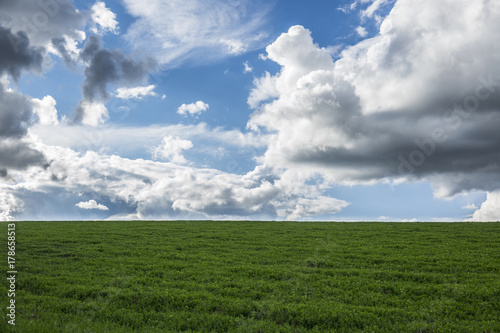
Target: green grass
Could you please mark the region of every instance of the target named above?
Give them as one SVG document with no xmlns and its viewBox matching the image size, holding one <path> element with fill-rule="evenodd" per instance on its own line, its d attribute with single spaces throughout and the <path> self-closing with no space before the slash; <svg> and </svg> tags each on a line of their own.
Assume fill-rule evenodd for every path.
<svg viewBox="0 0 500 333">
<path fill-rule="evenodd" d="M 500 223 L 310 223 L 266 222 L 16 222 L 17 297 L 16 327 L 7 325 L 7 319 L 0 321 L 0 332 L 310 332 L 500 332 Z M 0 305 L 4 310 L 8 304 L 6 280 L 0 289 Z M 7 239 L 7 223 L 0 224 L 2 243 Z M 7 271 L 6 257 L 2 266 Z"/>
</svg>

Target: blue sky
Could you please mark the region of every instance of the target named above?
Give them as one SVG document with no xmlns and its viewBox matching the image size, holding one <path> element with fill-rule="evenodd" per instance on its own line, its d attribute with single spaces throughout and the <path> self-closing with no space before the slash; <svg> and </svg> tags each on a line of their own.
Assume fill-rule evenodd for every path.
<svg viewBox="0 0 500 333">
<path fill-rule="evenodd" d="M 138 0 L 83 1 L 49 0 L 41 3 L 3 1 L 0 22 L 0 102 L 0 216 L 1 220 L 116 219 L 253 219 L 258 220 L 487 221 L 500 219 L 499 135 L 497 129 L 500 122 L 500 46 L 496 46 L 500 5 L 478 1 L 454 1 L 364 0 L 327 1 L 155 0 L 146 3 Z"/>
</svg>

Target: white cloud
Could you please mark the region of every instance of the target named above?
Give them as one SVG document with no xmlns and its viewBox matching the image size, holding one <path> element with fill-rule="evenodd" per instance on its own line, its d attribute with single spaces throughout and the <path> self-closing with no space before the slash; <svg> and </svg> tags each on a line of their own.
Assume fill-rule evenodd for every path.
<svg viewBox="0 0 500 333">
<path fill-rule="evenodd" d="M 277 77 L 273 76 L 268 72 L 266 72 L 265 75 L 259 78 L 255 78 L 253 82 L 255 88 L 252 88 L 249 96 L 247 102 L 250 107 L 255 108 L 261 103 L 273 98 L 279 97 L 279 92 L 276 86 Z"/>
<path fill-rule="evenodd" d="M 469 210 L 476 210 L 479 208 L 475 205 L 477 204 L 471 203 L 469 204 L 468 204 L 462 207 L 462 209 Z"/>
<path fill-rule="evenodd" d="M 192 142 L 188 140 L 183 140 L 178 137 L 164 136 L 162 142 L 160 146 L 154 148 L 152 152 L 153 159 L 167 160 L 177 164 L 186 164 L 187 161 L 182 154 L 183 151 L 191 149 L 193 146 Z"/>
<path fill-rule="evenodd" d="M 252 68 L 251 64 L 247 61 L 243 63 L 244 67 L 244 69 L 243 73 L 251 73 L 253 70 L 253 66 Z"/>
<path fill-rule="evenodd" d="M 247 47 L 241 40 L 229 39 L 222 39 L 221 38 L 220 43 L 225 46 L 228 54 L 234 55 L 238 55 L 243 53 L 247 51 Z"/>
<path fill-rule="evenodd" d="M 146 96 L 157 96 L 157 95 L 153 90 L 155 89 L 155 85 L 148 85 L 150 86 L 145 86 L 129 88 L 118 88 L 116 91 L 116 97 L 122 99 L 129 99 L 134 98 L 141 99 Z"/>
<path fill-rule="evenodd" d="M 201 219 L 205 218 L 224 219 L 246 218 L 257 219 L 297 219 L 306 218 L 314 214 L 332 214 L 348 203 L 321 196 L 321 186 L 304 184 L 297 173 L 285 173 L 261 166 L 250 172 L 240 175 L 207 168 L 201 169 L 175 164 L 139 159 L 132 160 L 113 155 L 107 155 L 89 151 L 81 155 L 70 149 L 46 145 L 36 140 L 31 144 L 43 153 L 51 163 L 47 168 L 34 168 L 28 172 L 12 171 L 10 183 L 1 194 L 16 189 L 11 199 L 1 201 L 3 211 L 9 212 L 10 218 L 42 217 L 42 213 L 59 216 L 61 210 L 66 208 L 64 203 L 79 202 L 78 207 L 99 209 L 99 203 L 90 201 L 82 202 L 78 199 L 83 192 L 87 196 L 94 196 L 113 203 L 113 209 L 109 208 L 110 216 L 131 217 L 139 219 Z M 80 211 L 79 219 L 85 219 L 84 211 Z"/>
<path fill-rule="evenodd" d="M 46 144 L 68 148 L 84 153 L 88 150 L 101 150 L 111 154 L 127 157 L 138 156 L 149 157 L 149 154 L 144 154 L 150 147 L 157 146 L 160 139 L 167 133 L 174 137 L 180 137 L 186 140 L 190 140 L 194 145 L 211 149 L 222 146 L 235 151 L 263 149 L 267 143 L 266 136 L 252 133 L 243 133 L 238 130 L 229 130 L 222 128 L 211 128 L 204 122 L 194 125 L 156 125 L 131 127 L 133 126 L 120 127 L 110 124 L 103 127 L 91 128 L 87 126 L 80 126 L 63 123 L 56 126 L 35 126 L 29 129 L 29 133 Z"/>
<path fill-rule="evenodd" d="M 371 184 L 389 179 L 405 181 L 422 180 L 431 182 L 436 197 L 445 198 L 473 190 L 493 191 L 500 188 L 500 166 L 495 158 L 500 137 L 496 115 L 500 109 L 500 72 L 492 71 L 500 61 L 500 45 L 492 42 L 500 37 L 500 3 L 479 1 L 420 1 L 418 8 L 410 0 L 399 0 L 381 25 L 380 34 L 346 49 L 335 62 L 327 51 L 314 43 L 308 30 L 300 26 L 293 27 L 266 48 L 268 58 L 282 66 L 278 73 L 256 82 L 248 101 L 255 110 L 248 123 L 248 128 L 257 132 L 269 133 L 269 147 L 260 162 L 278 168 L 294 169 L 313 174 L 319 173 L 329 182 L 346 185 Z M 273 90 L 278 93 L 270 96 L 272 100 L 262 103 L 266 98 L 265 92 Z M 372 2 L 372 9 L 382 8 L 384 2 Z M 264 80 L 272 89 L 264 89 Z M 459 108 L 455 104 L 467 104 Z"/>
<path fill-rule="evenodd" d="M 368 35 L 367 34 L 366 28 L 359 26 L 356 28 L 356 32 L 360 37 L 364 37 Z"/>
<path fill-rule="evenodd" d="M 324 48 L 332 57 L 335 57 L 339 55 L 343 49 L 343 46 L 339 44 L 337 45 L 332 45 Z"/>
<path fill-rule="evenodd" d="M 349 205 L 349 203 L 345 201 L 329 197 L 320 196 L 314 199 L 299 198 L 295 206 L 287 211 L 287 220 L 293 221 L 294 220 L 298 220 L 309 217 L 319 216 L 327 214 L 333 214 L 338 212 Z"/>
<path fill-rule="evenodd" d="M 402 219 L 401 222 L 418 222 L 418 219 L 414 218 L 410 219 Z"/>
<path fill-rule="evenodd" d="M 116 214 L 141 218 L 166 217 L 230 217 L 241 216 L 294 219 L 333 214 L 347 205 L 344 201 L 324 196 L 324 188 L 332 183 L 348 185 L 383 181 L 388 178 L 397 181 L 420 179 L 431 181 L 437 197 L 448 197 L 475 189 L 490 191 L 487 200 L 474 214 L 474 220 L 496 219 L 500 184 L 497 156 L 500 139 L 497 114 L 500 107 L 497 66 L 500 61 L 500 46 L 495 42 L 500 36 L 500 6 L 498 2 L 450 0 L 437 1 L 423 0 L 416 9 L 413 1 L 400 0 L 381 25 L 380 34 L 345 50 L 338 61 L 334 61 L 329 50 L 314 44 L 309 31 L 299 26 L 292 27 L 267 48 L 268 58 L 282 66 L 276 75 L 267 74 L 256 81 L 247 103 L 256 109 L 248 124 L 252 134 L 195 126 L 153 126 L 141 128 L 117 128 L 112 126 L 94 131 L 81 126 L 50 125 L 33 127 L 32 133 L 54 132 L 44 136 L 43 143 L 32 144 L 51 162 L 44 168 L 33 166 L 26 170 L 8 170 L 8 180 L 3 180 L 0 200 L 1 218 L 10 219 L 32 209 L 33 198 L 67 197 L 73 209 L 79 193 L 101 198 L 123 208 Z M 227 34 L 239 18 L 231 16 L 245 5 L 237 2 L 234 10 L 216 1 L 217 18 L 227 23 L 224 27 L 215 26 L 204 18 L 198 24 L 197 8 L 206 9 L 206 4 L 194 1 L 156 2 L 138 9 L 139 22 L 131 30 L 130 39 L 139 41 L 142 32 L 148 32 L 145 53 L 156 47 L 163 62 L 170 64 L 182 61 L 208 50 L 207 59 L 248 50 L 249 41 L 259 40 L 257 29 L 243 34 Z M 251 155 L 261 164 L 253 171 L 241 174 L 185 166 L 184 150 L 198 148 L 194 137 L 232 145 L 269 147 L 264 156 Z M 114 156 L 115 150 L 140 149 L 157 145 L 160 138 L 168 138 L 157 148 L 156 157 L 167 159 L 168 163 Z M 103 103 L 87 103 L 83 124 L 99 125 L 109 116 Z M 200 102 L 179 107 L 178 113 L 196 115 L 208 109 L 208 104 Z M 410 161 L 421 155 L 422 162 L 409 165 L 413 170 L 405 174 L 399 172 L 400 156 Z M 473 114 L 466 114 L 464 108 L 453 110 L 453 103 L 474 102 L 475 97 L 479 105 Z M 162 23 L 157 8 L 168 8 L 172 4 L 179 17 L 168 17 Z M 371 1 L 366 16 L 375 17 L 385 1 Z M 99 153 L 75 148 L 83 142 L 91 141 L 92 149 L 102 149 Z M 446 138 L 439 142 L 432 129 L 443 129 Z M 47 145 L 47 141 L 79 150 Z M 321 179 L 310 185 L 312 174 Z M 140 5 L 138 1 L 126 0 L 130 4 Z M 32 116 L 30 106 L 25 113 Z M 54 115 L 53 110 L 41 113 Z"/>
<path fill-rule="evenodd" d="M 118 30 L 118 23 L 116 20 L 116 14 L 112 12 L 109 8 L 107 8 L 104 2 L 98 1 L 93 5 L 91 9 L 92 13 L 92 19 L 94 23 L 94 27 L 91 27 L 91 31 L 95 33 L 102 34 L 109 32 L 116 34 L 118 33 L 117 28 Z"/>
<path fill-rule="evenodd" d="M 0 221 L 9 221 L 16 220 L 12 214 L 22 212 L 24 205 L 11 193 L 9 193 L 7 188 L 0 186 L 1 191 L 0 192 Z"/>
<path fill-rule="evenodd" d="M 83 116 L 81 120 L 82 124 L 93 126 L 97 126 L 106 122 L 109 117 L 108 111 L 104 103 L 100 102 L 84 101 L 81 102 L 80 106 L 83 112 Z"/>
<path fill-rule="evenodd" d="M 137 0 L 125 0 L 125 5 L 129 13 L 138 18 L 127 31 L 127 38 L 140 50 L 153 55 L 163 64 L 170 67 L 178 65 L 187 60 L 206 62 L 260 48 L 266 35 L 263 30 L 268 5 L 260 1 L 230 1 L 220 0 L 207 1 L 199 0 L 175 0 L 171 1 L 151 0 L 145 7 L 143 1 Z"/>
<path fill-rule="evenodd" d="M 55 99 L 51 96 L 47 94 L 42 100 L 34 98 L 32 99 L 33 109 L 34 113 L 38 116 L 40 125 L 58 125 L 58 113 L 55 107 L 56 103 Z"/>
<path fill-rule="evenodd" d="M 377 11 L 385 5 L 391 2 L 391 0 L 374 0 L 369 6 L 369 7 L 361 12 L 362 17 L 372 18 Z M 362 2 L 366 2 L 368 1 L 364 1 Z"/>
<path fill-rule="evenodd" d="M 79 54 L 80 50 L 79 47 L 79 43 L 85 40 L 86 36 L 85 32 L 81 31 L 79 33 L 75 33 L 73 38 L 66 35 L 63 35 L 56 43 L 54 39 L 51 44 L 47 46 L 49 52 L 56 55 L 65 60 L 66 64 L 73 65 L 79 62 Z"/>
<path fill-rule="evenodd" d="M 189 115 L 198 115 L 205 111 L 209 109 L 209 105 L 207 104 L 202 101 L 198 101 L 195 103 L 187 104 L 183 104 L 178 108 L 177 113 L 184 116 Z"/>
<path fill-rule="evenodd" d="M 487 195 L 486 201 L 482 203 L 481 207 L 475 211 L 471 219 L 469 220 L 478 222 L 485 221 L 500 221 L 500 192 L 488 192 Z"/>
<path fill-rule="evenodd" d="M 80 202 L 75 205 L 76 206 L 82 209 L 90 210 L 94 209 L 106 211 L 110 210 L 105 206 L 101 204 L 99 204 L 94 200 L 90 200 L 86 202 Z"/>
</svg>

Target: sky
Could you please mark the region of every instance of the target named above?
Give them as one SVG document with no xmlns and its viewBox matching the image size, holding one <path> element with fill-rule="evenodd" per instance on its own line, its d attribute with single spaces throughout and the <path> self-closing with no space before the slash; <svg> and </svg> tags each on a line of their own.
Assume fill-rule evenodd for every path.
<svg viewBox="0 0 500 333">
<path fill-rule="evenodd" d="M 176 220 L 181 219 L 310 221 L 500 221 L 500 43 L 500 2 L 484 0 L 307 0 L 104 0 L 0 0 L 0 220 Z"/>
</svg>

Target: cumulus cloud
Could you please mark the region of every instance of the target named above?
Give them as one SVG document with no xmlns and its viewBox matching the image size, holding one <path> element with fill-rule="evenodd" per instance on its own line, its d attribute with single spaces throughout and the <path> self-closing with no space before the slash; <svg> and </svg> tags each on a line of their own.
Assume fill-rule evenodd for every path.
<svg viewBox="0 0 500 333">
<path fill-rule="evenodd" d="M 272 75 L 268 72 L 266 72 L 265 75 L 259 78 L 255 78 L 253 82 L 254 86 L 251 90 L 250 94 L 247 100 L 248 105 L 253 108 L 257 108 L 258 105 L 262 102 L 264 102 L 270 99 L 279 97 L 279 92 L 277 88 L 276 83 L 277 77 Z"/>
<path fill-rule="evenodd" d="M 40 125 L 58 125 L 58 115 L 56 107 L 55 109 L 56 103 L 55 99 L 51 96 L 47 94 L 42 100 L 34 98 L 32 100 L 33 107 L 33 111 L 38 117 Z"/>
<path fill-rule="evenodd" d="M 80 202 L 75 205 L 76 206 L 79 208 L 89 210 L 95 209 L 100 210 L 106 211 L 110 210 L 105 206 L 101 204 L 99 204 L 94 200 L 90 200 L 86 202 Z"/>
<path fill-rule="evenodd" d="M 82 87 L 83 93 L 83 98 L 80 102 L 76 110 L 75 121 L 95 126 L 105 121 L 108 117 L 108 112 L 104 104 L 109 98 L 109 94 L 106 87 L 111 84 L 129 85 L 144 81 L 149 73 L 155 68 L 155 64 L 153 60 L 147 59 L 143 61 L 137 61 L 128 56 L 124 55 L 121 50 L 110 50 L 103 48 L 101 39 L 97 36 L 90 36 L 84 46 L 80 53 L 80 58 L 88 65 L 84 71 L 85 77 Z"/>
<path fill-rule="evenodd" d="M 91 17 L 94 24 L 91 28 L 91 31 L 95 33 L 102 34 L 109 32 L 116 34 L 118 27 L 118 23 L 116 20 L 116 14 L 112 12 L 109 8 L 107 8 L 105 3 L 101 1 L 98 1 L 91 7 L 92 15 Z"/>
<path fill-rule="evenodd" d="M 8 193 L 4 188 L 0 187 L 1 191 L 0 192 L 0 221 L 10 221 L 15 220 L 14 215 L 16 213 L 22 212 L 23 205 L 12 193 Z"/>
<path fill-rule="evenodd" d="M 70 149 L 54 146 L 48 146 L 37 140 L 33 140 L 34 148 L 43 152 L 51 162 L 46 168 L 31 172 L 19 172 L 15 170 L 10 174 L 10 185 L 2 185 L 4 190 L 0 193 L 11 193 L 15 188 L 15 193 L 2 201 L 0 195 L 0 204 L 5 216 L 11 218 L 22 218 L 28 216 L 37 216 L 49 206 L 53 213 L 62 208 L 49 198 L 56 198 L 62 202 L 79 202 L 83 208 L 97 208 L 99 204 L 91 201 L 81 202 L 81 195 L 107 202 L 110 216 L 127 216 L 139 219 L 201 219 L 205 218 L 228 219 L 242 218 L 263 219 L 307 218 L 309 214 L 338 211 L 345 203 L 320 197 L 318 187 L 297 181 L 296 175 L 284 174 L 269 168 L 259 167 L 245 174 L 233 174 L 209 168 L 200 169 L 176 164 L 140 159 L 130 159 L 88 151 L 84 154 L 80 154 Z"/>
<path fill-rule="evenodd" d="M 187 116 L 188 115 L 198 115 L 205 111 L 209 109 L 209 105 L 205 103 L 202 101 L 198 101 L 195 103 L 187 104 L 183 104 L 178 108 L 177 113 L 181 115 Z"/>
<path fill-rule="evenodd" d="M 488 192 L 487 195 L 486 201 L 482 203 L 481 207 L 475 211 L 470 221 L 500 221 L 500 192 L 496 191 L 497 192 Z"/>
<path fill-rule="evenodd" d="M 96 126 L 105 123 L 109 119 L 109 115 L 108 110 L 103 102 L 97 101 L 97 102 L 86 100 L 82 100 L 78 105 L 75 120 L 85 125 Z"/>
<path fill-rule="evenodd" d="M 130 14 L 138 18 L 127 32 L 127 37 L 139 50 L 143 50 L 150 54 L 154 54 L 159 61 L 166 66 L 175 66 L 187 60 L 202 62 L 238 54 L 261 47 L 265 36 L 263 25 L 268 7 L 263 1 L 235 1 L 215 0 L 211 1 L 193 0 L 185 0 L 165 1 L 157 0 L 149 1 L 146 7 L 142 1 L 136 0 L 125 0 L 125 5 Z"/>
<path fill-rule="evenodd" d="M 183 151 L 191 149 L 193 146 L 192 142 L 188 140 L 183 140 L 178 137 L 165 136 L 162 141 L 161 145 L 153 149 L 152 155 L 154 159 L 167 160 L 177 164 L 186 164 L 187 161 L 182 154 Z"/>
<path fill-rule="evenodd" d="M 490 1 L 466 0 L 421 1 L 417 12 L 412 0 L 399 0 L 381 25 L 379 34 L 347 49 L 334 61 L 329 50 L 315 44 L 308 29 L 296 25 L 266 48 L 266 58 L 281 66 L 280 72 L 256 78 L 247 103 L 255 110 L 247 124 L 252 134 L 216 130 L 208 131 L 201 126 L 150 127 L 136 130 L 144 135 L 140 143 L 151 141 L 159 161 L 124 158 L 75 148 L 84 126 L 67 127 L 58 125 L 61 133 L 50 135 L 55 145 L 72 146 L 68 148 L 47 145 L 26 136 L 36 114 L 43 125 L 29 131 L 50 131 L 57 120 L 55 102 L 48 97 L 36 101 L 9 88 L 4 76 L 0 82 L 0 219 L 9 219 L 35 212 L 35 203 L 49 197 L 65 198 L 75 210 L 83 198 L 101 198 L 112 214 L 142 218 L 273 218 L 294 220 L 335 213 L 347 206 L 347 202 L 325 196 L 323 191 L 331 184 L 349 185 L 424 180 L 431 181 L 436 197 L 443 198 L 474 190 L 489 191 L 487 201 L 473 214 L 473 220 L 498 220 L 497 212 L 500 183 L 498 157 L 500 113 L 500 73 L 496 73 L 500 57 L 500 46 L 495 42 L 500 36 L 500 4 Z M 137 88 L 148 88 L 145 81 L 151 62 L 134 60 L 121 52 L 103 49 L 99 36 L 91 36 L 80 53 L 74 43 L 82 38 L 81 27 L 85 17 L 69 4 L 59 6 L 54 21 L 47 23 L 48 30 L 33 30 L 21 19 L 29 12 L 28 21 L 35 17 L 38 2 L 0 1 L 1 19 L 0 42 L 14 40 L 0 56 L 0 72 L 16 79 L 24 71 L 39 72 L 46 52 L 56 52 L 69 63 L 77 57 L 86 65 L 82 99 L 75 119 L 83 124 L 98 125 L 108 117 L 105 103 L 110 97 L 108 86 L 118 85 L 117 96 L 145 97 Z M 126 0 L 127 9 L 139 18 L 127 36 L 146 52 L 152 52 L 166 65 L 173 66 L 203 54 L 207 61 L 254 48 L 261 42 L 261 17 L 248 10 L 249 2 L 232 2 L 170 1 L 154 1 L 146 7 L 136 0 Z M 233 173 L 188 165 L 182 153 L 198 144 L 191 138 L 208 134 L 225 142 L 235 141 L 251 146 L 268 147 L 255 170 L 245 173 Z M 109 127 L 99 134 L 99 148 L 106 144 L 117 148 L 119 139 L 133 144 L 129 129 Z M 369 6 L 363 11 L 364 18 L 375 18 L 388 1 L 361 1 L 354 2 Z M 200 101 L 179 107 L 179 114 L 196 115 L 208 109 L 208 105 Z M 23 57 L 15 59 L 8 48 L 18 46 Z M 54 29 L 62 22 L 68 25 L 60 31 Z"/>
<path fill-rule="evenodd" d="M 402 219 L 401 222 L 418 222 L 418 219 L 414 218 L 410 219 Z"/>
<path fill-rule="evenodd" d="M 129 88 L 118 88 L 116 92 L 116 97 L 122 99 L 129 99 L 134 98 L 141 99 L 146 96 L 156 96 L 158 95 L 154 92 L 155 86 L 156 85 L 150 85 L 146 86 L 137 87 Z"/>
<path fill-rule="evenodd" d="M 366 184 L 387 180 L 408 181 L 420 179 L 431 181 L 436 197 L 443 198 L 474 190 L 494 191 L 500 187 L 500 167 L 498 163 L 500 95 L 500 73 L 494 72 L 500 60 L 500 46 L 493 42 L 500 37 L 500 3 L 479 1 L 421 1 L 417 12 L 412 1 L 399 0 L 381 25 L 380 34 L 343 51 L 340 58 L 334 62 L 328 52 L 314 43 L 308 30 L 300 26 L 293 27 L 266 48 L 268 58 L 281 66 L 281 72 L 257 82 L 249 100 L 255 108 L 248 125 L 251 130 L 269 132 L 269 148 L 260 162 L 272 166 L 322 174 L 328 182 L 347 185 Z M 273 86 L 278 95 L 265 103 L 260 103 L 267 95 L 260 81 Z"/>
</svg>

